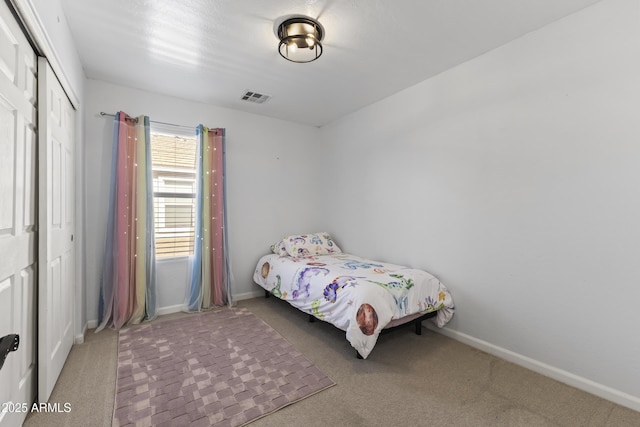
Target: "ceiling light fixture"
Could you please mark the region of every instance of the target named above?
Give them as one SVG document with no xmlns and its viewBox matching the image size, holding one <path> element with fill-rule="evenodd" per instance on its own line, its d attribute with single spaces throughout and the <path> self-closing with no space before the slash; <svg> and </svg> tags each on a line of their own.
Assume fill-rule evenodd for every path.
<svg viewBox="0 0 640 427">
<path fill-rule="evenodd" d="M 294 17 L 284 20 L 278 27 L 277 34 L 280 40 L 279 47 L 279 52 L 282 57 L 290 61 L 295 62 L 302 63 L 314 61 L 322 55 L 323 49 L 321 42 L 324 35 L 324 31 L 321 25 L 316 21 L 308 17 Z"/>
</svg>

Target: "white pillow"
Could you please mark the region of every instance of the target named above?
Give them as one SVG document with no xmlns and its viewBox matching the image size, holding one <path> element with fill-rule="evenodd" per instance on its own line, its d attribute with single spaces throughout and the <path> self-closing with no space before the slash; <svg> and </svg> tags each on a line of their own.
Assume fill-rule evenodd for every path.
<svg viewBox="0 0 640 427">
<path fill-rule="evenodd" d="M 292 257 L 300 257 L 331 254 L 341 253 L 342 251 L 333 240 L 329 234 L 325 232 L 297 235 L 291 235 L 284 238 L 282 242 L 287 253 Z"/>
<path fill-rule="evenodd" d="M 278 255 L 281 256 L 288 256 L 288 254 L 284 246 L 284 241 L 282 240 L 270 246 L 273 253 Z"/>
</svg>

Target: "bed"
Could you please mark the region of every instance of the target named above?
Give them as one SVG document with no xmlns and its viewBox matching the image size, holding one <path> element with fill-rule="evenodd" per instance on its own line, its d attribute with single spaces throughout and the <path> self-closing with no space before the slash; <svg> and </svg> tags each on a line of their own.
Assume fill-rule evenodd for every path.
<svg viewBox="0 0 640 427">
<path fill-rule="evenodd" d="M 421 329 L 421 321 L 431 316 L 438 327 L 442 327 L 452 318 L 454 311 L 453 299 L 447 289 L 436 277 L 425 271 L 388 263 L 366 259 L 341 251 L 329 234 L 325 232 L 288 236 L 272 246 L 272 253 L 261 257 L 255 268 L 254 281 L 268 293 L 286 301 L 293 306 L 315 318 L 325 321 L 346 332 L 346 338 L 355 349 L 359 357 L 366 359 L 372 351 L 381 332 L 387 329 L 415 321 L 417 334 Z"/>
</svg>

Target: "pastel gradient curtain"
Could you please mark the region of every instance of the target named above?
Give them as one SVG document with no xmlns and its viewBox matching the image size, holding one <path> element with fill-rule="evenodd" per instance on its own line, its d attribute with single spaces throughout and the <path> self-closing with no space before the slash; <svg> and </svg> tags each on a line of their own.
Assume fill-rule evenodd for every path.
<svg viewBox="0 0 640 427">
<path fill-rule="evenodd" d="M 195 238 L 191 269 L 184 310 L 191 312 L 231 303 L 230 294 L 231 280 L 227 244 L 225 177 L 224 136 L 224 128 L 209 129 L 199 124 L 196 130 L 198 148 L 197 167 Z"/>
<path fill-rule="evenodd" d="M 156 284 L 153 203 L 149 117 L 143 116 L 134 119 L 122 112 L 115 114 L 108 219 L 99 303 L 99 325 L 97 332 L 107 326 L 118 329 L 127 324 L 136 324 L 156 317 Z"/>
</svg>

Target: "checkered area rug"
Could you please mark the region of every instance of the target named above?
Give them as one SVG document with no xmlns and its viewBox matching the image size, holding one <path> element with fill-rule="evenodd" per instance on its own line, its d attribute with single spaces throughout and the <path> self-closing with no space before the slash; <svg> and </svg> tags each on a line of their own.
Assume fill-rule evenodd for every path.
<svg viewBox="0 0 640 427">
<path fill-rule="evenodd" d="M 180 319 L 153 322 L 124 329 L 119 332 L 117 381 L 113 422 L 113 426 L 233 426 L 243 425 L 330 387 L 335 384 L 272 328 L 243 307 L 189 315 Z"/>
</svg>

